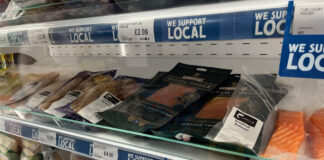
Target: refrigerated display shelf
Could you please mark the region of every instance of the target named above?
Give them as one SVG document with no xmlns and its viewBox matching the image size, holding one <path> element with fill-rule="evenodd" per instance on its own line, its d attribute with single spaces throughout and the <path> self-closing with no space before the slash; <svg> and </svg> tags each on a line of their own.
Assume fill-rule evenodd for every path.
<svg viewBox="0 0 324 160">
<path fill-rule="evenodd" d="M 200 145 L 151 135 L 98 125 L 76 121 L 44 114 L 17 109 L 12 109 L 5 106 L 1 106 L 1 110 L 10 110 L 15 112 L 32 114 L 33 116 L 38 117 L 38 121 L 23 120 L 13 116 L 4 115 L 0 115 L 0 131 L 32 140 L 37 142 L 55 147 L 79 154 L 88 157 L 96 159 L 112 159 L 116 160 L 133 159 L 139 158 L 151 160 L 172 160 L 220 159 L 224 160 L 229 159 L 240 159 L 251 158 L 255 159 L 266 160 L 265 158 L 255 156 L 218 148 Z M 97 129 L 102 129 L 102 132 L 96 132 L 76 130 L 77 126 L 82 126 L 93 127 Z M 47 123 L 39 123 L 40 118 L 44 121 L 46 118 Z"/>
</svg>

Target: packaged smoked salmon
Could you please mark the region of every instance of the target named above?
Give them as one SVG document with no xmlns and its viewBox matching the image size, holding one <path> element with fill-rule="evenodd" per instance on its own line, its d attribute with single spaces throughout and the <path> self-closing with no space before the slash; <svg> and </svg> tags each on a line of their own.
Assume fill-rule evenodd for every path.
<svg viewBox="0 0 324 160">
<path fill-rule="evenodd" d="M 6 104 L 8 103 L 10 98 L 19 90 L 23 87 L 22 86 L 38 79 L 39 79 L 45 75 L 43 74 L 36 74 L 32 73 L 24 74 L 20 74 L 16 72 L 6 72 L 5 74 L 1 76 L 0 89 L 0 103 L 2 104 Z"/>
<path fill-rule="evenodd" d="M 54 93 L 49 96 L 46 101 L 41 104 L 40 104 L 39 108 L 42 110 L 46 111 L 51 105 L 54 102 L 65 96 L 68 92 L 76 88 L 77 87 L 84 81 L 93 74 L 94 74 L 93 72 L 86 71 L 80 72 L 60 87 L 61 88 Z"/>
<path fill-rule="evenodd" d="M 90 76 L 79 85 L 75 88 L 66 93 L 63 97 L 53 102 L 52 103 L 46 111 L 46 112 L 54 115 L 59 117 L 63 117 L 67 114 L 64 112 L 69 111 L 69 105 L 76 101 L 76 100 L 84 98 L 84 94 L 87 92 L 93 87 L 103 82 L 105 82 L 109 81 L 115 76 L 116 72 L 116 70 L 110 70 L 112 71 L 107 71 L 99 72 L 95 73 Z"/>
<path fill-rule="evenodd" d="M 12 95 L 6 103 L 7 104 L 9 104 L 17 102 L 24 99 L 25 98 L 36 92 L 42 88 L 55 81 L 59 76 L 59 74 L 55 72 L 51 72 L 51 73 L 46 74 L 35 80 L 33 80 L 24 84 L 19 90 Z"/>
<path fill-rule="evenodd" d="M 210 129 L 217 123 L 221 121 L 224 117 L 227 111 L 227 104 L 236 88 L 236 86 L 240 79 L 240 74 L 233 74 L 228 76 L 228 77 L 218 88 L 192 104 L 177 116 L 169 122 L 163 126 L 156 130 L 151 131 L 156 135 L 171 138 L 176 138 L 184 141 L 188 141 L 194 136 L 198 136 L 202 137 L 206 136 Z"/>
<path fill-rule="evenodd" d="M 99 115 L 103 117 L 105 121 L 114 126 L 124 129 L 141 132 L 144 132 L 161 127 L 196 101 L 203 97 L 208 93 L 216 89 L 227 77 L 231 71 L 226 69 L 221 69 L 209 67 L 190 65 L 179 63 L 170 71 L 159 78 L 152 78 L 155 80 L 143 85 L 135 94 L 134 94 L 113 108 L 104 112 L 100 112 Z"/>
<path fill-rule="evenodd" d="M 257 155 L 263 152 L 268 142 L 274 129 L 277 115 L 277 105 L 283 97 L 287 94 L 288 90 L 287 86 L 276 82 L 276 76 L 268 74 L 259 74 L 257 75 L 243 75 L 236 88 L 228 104 L 228 110 L 225 117 L 221 123 L 217 123 L 209 132 L 205 138 L 209 139 L 217 144 L 221 144 L 225 148 L 231 148 L 235 150 Z"/>
<path fill-rule="evenodd" d="M 71 107 L 75 112 L 83 118 L 92 123 L 98 123 L 104 119 L 97 113 L 102 112 L 113 108 L 127 98 L 136 92 L 147 80 L 142 78 L 127 76 L 119 76 L 110 82 L 111 86 L 112 87 L 106 88 L 103 86 L 91 89 L 90 91 L 94 90 L 96 92 L 89 92 L 85 95 L 85 99 L 81 99 L 72 104 Z"/>
</svg>

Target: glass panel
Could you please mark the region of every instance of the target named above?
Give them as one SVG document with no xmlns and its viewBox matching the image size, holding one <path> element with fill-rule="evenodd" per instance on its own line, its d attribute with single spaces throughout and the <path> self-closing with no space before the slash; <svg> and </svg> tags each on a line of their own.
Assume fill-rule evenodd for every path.
<svg viewBox="0 0 324 160">
<path fill-rule="evenodd" d="M 23 110 L 24 109 L 16 109 L 6 106 L 2 106 L 0 107 L 2 115 L 20 119 L 17 115 L 24 116 L 26 121 L 28 121 L 45 126 L 53 127 L 58 129 L 72 131 L 81 133 L 92 137 L 94 136 L 101 139 L 105 139 L 114 141 L 118 143 L 122 143 L 136 147 L 148 149 L 153 150 L 156 148 L 156 144 L 159 144 L 159 141 L 171 142 L 169 147 L 173 148 L 172 143 L 180 144 L 202 149 L 207 150 L 213 152 L 219 152 L 237 156 L 262 160 L 267 160 L 267 158 L 263 158 L 258 156 L 237 152 L 220 148 L 216 146 L 210 146 L 193 143 L 189 142 L 185 142 L 173 139 L 161 137 L 143 133 L 135 132 L 128 130 L 121 129 L 100 125 L 69 119 L 57 117 L 49 114 Z M 150 141 L 149 143 L 153 144 L 152 146 L 148 145 L 143 145 L 140 141 Z M 201 157 L 205 157 L 207 159 L 211 158 L 212 154 L 210 155 L 201 155 Z M 178 155 L 179 157 L 190 158 L 185 156 L 192 156 L 189 152 L 189 155 L 184 156 Z M 164 151 L 158 150 L 158 152 L 164 152 L 170 154 L 167 150 Z"/>
</svg>

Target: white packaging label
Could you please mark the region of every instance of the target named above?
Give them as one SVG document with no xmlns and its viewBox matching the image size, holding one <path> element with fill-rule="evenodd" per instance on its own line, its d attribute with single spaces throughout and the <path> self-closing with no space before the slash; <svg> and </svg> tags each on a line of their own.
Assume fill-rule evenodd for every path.
<svg viewBox="0 0 324 160">
<path fill-rule="evenodd" d="M 144 20 L 128 21 L 123 21 L 118 23 L 118 38 L 120 42 L 155 42 L 154 31 L 154 19 L 142 19 Z"/>
<path fill-rule="evenodd" d="M 54 132 L 43 129 L 40 128 L 39 131 L 38 140 L 41 142 L 55 146 L 56 146 L 56 133 Z"/>
<path fill-rule="evenodd" d="M 28 36 L 30 44 L 35 45 L 50 44 L 50 41 L 48 32 L 48 28 L 40 28 L 38 29 L 34 29 L 28 30 Z"/>
<path fill-rule="evenodd" d="M 233 107 L 224 124 L 224 125 L 218 133 L 214 139 L 214 141 L 220 142 L 239 143 L 251 149 L 253 149 L 253 148 L 260 133 L 263 125 L 262 121 L 244 112 L 235 107 Z"/>
<path fill-rule="evenodd" d="M 9 33 L 6 31 L 2 31 L 4 30 L 0 31 L 0 46 L 10 46 L 7 34 Z"/>
<path fill-rule="evenodd" d="M 42 84 L 39 82 L 28 82 L 10 98 L 11 99 L 9 100 L 16 101 L 20 100 L 28 96 L 34 92 L 36 91 L 36 89 Z"/>
<path fill-rule="evenodd" d="M 26 104 L 28 107 L 35 108 L 39 106 L 47 97 L 53 93 L 52 91 L 42 91 L 34 95 L 28 100 Z"/>
<path fill-rule="evenodd" d="M 97 123 L 103 119 L 98 113 L 98 112 L 102 112 L 112 108 L 122 102 L 116 97 L 110 93 L 108 92 L 104 92 L 100 97 L 79 111 L 78 114 L 89 121 L 93 123 Z"/>
<path fill-rule="evenodd" d="M 321 2 L 317 3 L 315 3 L 299 4 L 295 6 L 294 17 L 294 18 L 292 22 L 292 34 L 295 35 L 312 35 L 316 34 L 320 35 L 324 35 L 324 29 L 323 31 L 324 25 L 323 17 L 324 15 L 324 4 Z"/>
<path fill-rule="evenodd" d="M 51 114 L 52 114 L 58 117 L 63 117 L 65 114 L 62 113 L 56 110 L 56 109 L 67 105 L 74 102 L 77 98 L 83 94 L 83 92 L 78 90 L 71 90 L 73 91 L 69 91 L 64 97 L 57 101 L 53 102 L 47 110 L 44 111 Z"/>
<path fill-rule="evenodd" d="M 108 145 L 100 143 L 94 142 L 93 145 L 93 157 L 106 160 L 118 160 L 118 148 Z"/>
</svg>

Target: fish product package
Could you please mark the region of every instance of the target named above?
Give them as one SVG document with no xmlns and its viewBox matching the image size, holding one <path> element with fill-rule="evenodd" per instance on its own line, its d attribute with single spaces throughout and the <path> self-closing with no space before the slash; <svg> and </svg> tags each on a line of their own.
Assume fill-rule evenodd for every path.
<svg viewBox="0 0 324 160">
<path fill-rule="evenodd" d="M 243 148 L 244 152 L 247 150 L 256 155 L 264 150 L 269 140 L 274 129 L 277 113 L 277 104 L 288 92 L 287 86 L 276 82 L 276 76 L 268 74 L 256 74 L 254 75 L 246 75 L 242 76 L 240 81 L 228 104 L 228 111 L 222 122 L 215 125 L 206 136 L 206 138 L 217 143 L 221 143 L 230 146 L 238 146 L 234 149 Z"/>
<path fill-rule="evenodd" d="M 114 107 L 128 97 L 137 91 L 143 83 L 144 83 L 148 80 L 142 78 L 127 76 L 118 76 L 113 80 L 109 82 L 100 84 L 90 89 L 85 95 L 83 99 L 79 99 L 74 103 L 70 105 L 73 111 L 88 121 L 92 123 L 98 123 L 104 119 L 96 112 L 102 112 L 110 109 Z"/>
<path fill-rule="evenodd" d="M 206 136 L 210 129 L 217 123 L 221 121 L 224 117 L 227 111 L 227 104 L 231 97 L 233 93 L 240 78 L 240 74 L 232 74 L 213 92 L 208 94 L 199 100 L 195 102 L 173 119 L 169 122 L 160 128 L 151 132 L 157 135 L 172 138 L 176 138 L 185 141 L 189 141 L 192 136 L 198 136 L 202 137 Z"/>
<path fill-rule="evenodd" d="M 113 126 L 134 131 L 144 132 L 161 127 L 193 103 L 219 86 L 227 77 L 231 71 L 226 69 L 222 69 L 184 64 L 179 62 L 173 69 L 159 78 L 152 78 L 156 81 L 148 81 L 151 83 L 144 84 L 137 92 L 115 107 L 104 112 L 99 113 L 104 119 L 107 122 Z"/>
</svg>

